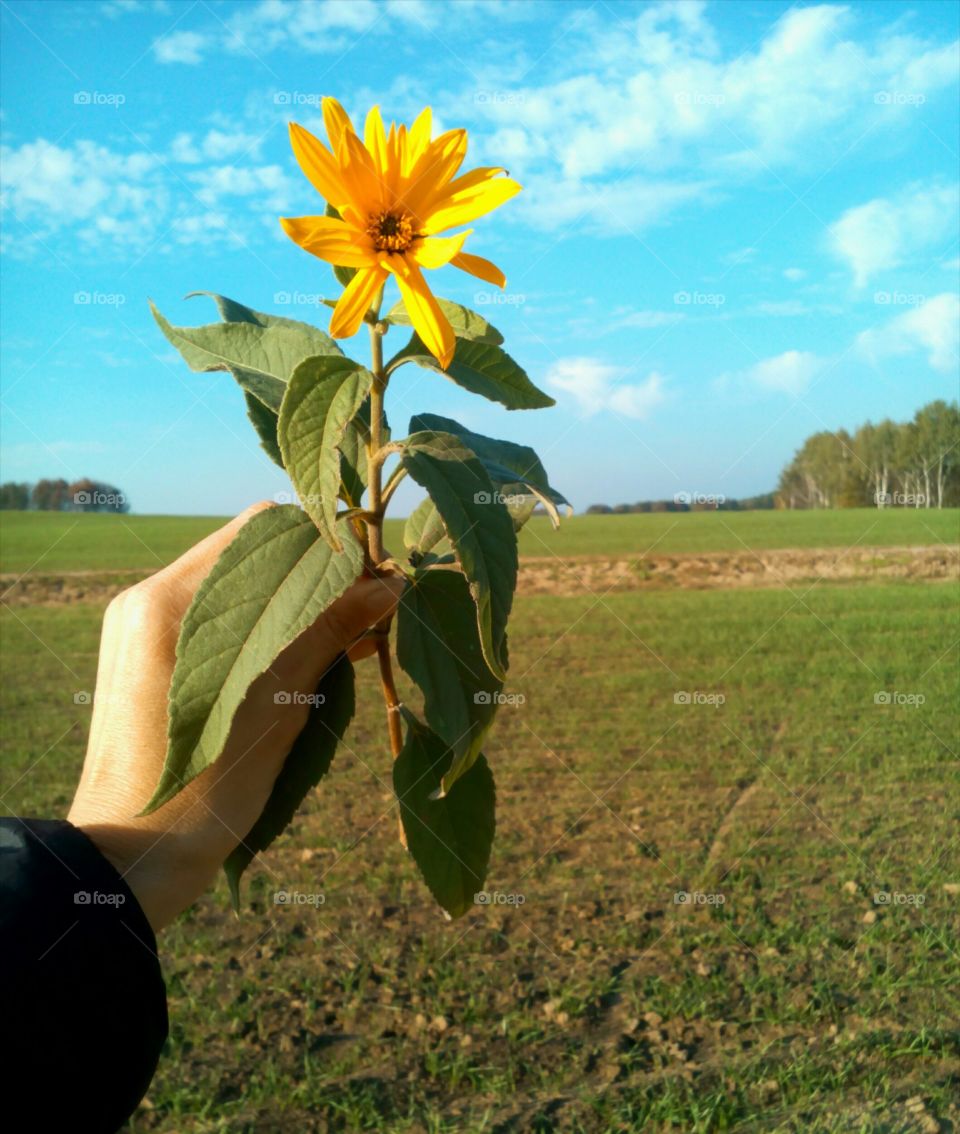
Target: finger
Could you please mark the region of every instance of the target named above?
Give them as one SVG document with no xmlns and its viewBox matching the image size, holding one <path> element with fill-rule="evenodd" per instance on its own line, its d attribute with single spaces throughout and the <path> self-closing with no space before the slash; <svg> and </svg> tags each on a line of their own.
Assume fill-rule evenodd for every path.
<svg viewBox="0 0 960 1134">
<path fill-rule="evenodd" d="M 406 585 L 404 580 L 395 576 L 360 579 L 323 614 L 312 627 L 297 639 L 281 656 L 272 668 L 282 680 L 288 680 L 297 688 L 313 690 L 322 675 L 340 653 L 353 647 L 367 630 L 393 613 Z"/>
</svg>

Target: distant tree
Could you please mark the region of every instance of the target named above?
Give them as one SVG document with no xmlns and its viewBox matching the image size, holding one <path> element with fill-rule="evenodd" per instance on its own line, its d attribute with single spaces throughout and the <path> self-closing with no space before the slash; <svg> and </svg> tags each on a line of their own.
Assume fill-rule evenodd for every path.
<svg viewBox="0 0 960 1134">
<path fill-rule="evenodd" d="M 932 489 L 936 489 L 936 508 L 942 508 L 951 474 L 960 466 L 960 409 L 955 402 L 951 405 L 942 400 L 937 400 L 918 410 L 913 423 L 917 433 L 918 460 L 922 468 L 926 508 L 933 504 Z"/>
<path fill-rule="evenodd" d="M 129 505 L 125 496 L 119 489 L 111 485 L 88 478 L 82 478 L 69 486 L 70 510 L 88 512 L 124 513 L 129 511 Z"/>
<path fill-rule="evenodd" d="M 70 503 L 69 487 L 66 481 L 61 478 L 56 480 L 44 479 L 37 482 L 31 493 L 31 505 L 34 509 L 48 511 L 64 511 Z"/>
<path fill-rule="evenodd" d="M 0 485 L 0 510 L 27 510 L 30 505 L 30 485 L 26 483 L 6 482 Z"/>
<path fill-rule="evenodd" d="M 586 509 L 586 514 L 602 514 L 604 515 L 611 514 L 612 510 L 610 506 L 605 504 L 593 504 Z"/>
</svg>

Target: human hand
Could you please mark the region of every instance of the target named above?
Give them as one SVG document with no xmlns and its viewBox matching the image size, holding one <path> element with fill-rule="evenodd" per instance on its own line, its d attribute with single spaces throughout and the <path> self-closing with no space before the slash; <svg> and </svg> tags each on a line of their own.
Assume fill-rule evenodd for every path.
<svg viewBox="0 0 960 1134">
<path fill-rule="evenodd" d="M 91 730 L 83 772 L 67 819 L 86 833 L 129 884 L 155 931 L 168 924 L 207 889 L 227 857 L 258 819 L 286 757 L 310 710 L 305 698 L 278 705 L 273 696 L 279 692 L 312 694 L 324 672 L 344 649 L 354 661 L 375 651 L 374 641 L 359 636 L 394 611 L 404 585 L 398 578 L 364 578 L 357 581 L 254 682 L 235 716 L 226 747 L 215 763 L 189 783 L 175 798 L 145 817 L 138 815 L 153 794 L 164 764 L 167 742 L 167 701 L 181 621 L 200 584 L 240 527 L 267 503 L 252 507 L 190 550 L 174 563 L 114 598 L 104 616 Z"/>
</svg>

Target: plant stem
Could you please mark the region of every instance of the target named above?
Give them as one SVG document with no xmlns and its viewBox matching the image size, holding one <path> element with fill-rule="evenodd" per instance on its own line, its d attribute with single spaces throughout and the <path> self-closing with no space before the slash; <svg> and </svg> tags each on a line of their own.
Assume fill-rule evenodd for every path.
<svg viewBox="0 0 960 1134">
<path fill-rule="evenodd" d="M 367 525 L 369 557 L 374 571 L 386 557 L 383 541 L 383 518 L 385 502 L 382 489 L 382 466 L 384 396 L 388 380 L 383 369 L 382 333 L 375 324 L 370 327 L 373 383 L 371 388 L 370 435 L 368 450 L 368 479 L 369 501 Z M 395 760 L 403 746 L 400 718 L 400 703 L 395 684 L 390 650 L 389 633 L 391 618 L 387 618 L 377 625 L 377 650 L 382 690 L 386 707 L 388 730 L 392 755 Z"/>
</svg>

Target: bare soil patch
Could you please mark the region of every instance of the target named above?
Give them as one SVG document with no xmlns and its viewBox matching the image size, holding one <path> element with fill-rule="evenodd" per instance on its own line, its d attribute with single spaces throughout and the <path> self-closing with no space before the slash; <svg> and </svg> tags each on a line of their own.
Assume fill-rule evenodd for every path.
<svg viewBox="0 0 960 1134">
<path fill-rule="evenodd" d="M 939 581 L 960 579 L 960 547 L 949 545 L 910 547 L 831 549 L 788 549 L 714 553 L 625 556 L 530 557 L 521 560 L 518 593 L 562 596 L 668 588 L 691 589 L 719 589 L 741 587 L 781 587 L 804 583 L 897 580 Z M 153 573 L 148 570 L 0 574 L 0 600 L 12 606 L 104 602 Z"/>
</svg>

